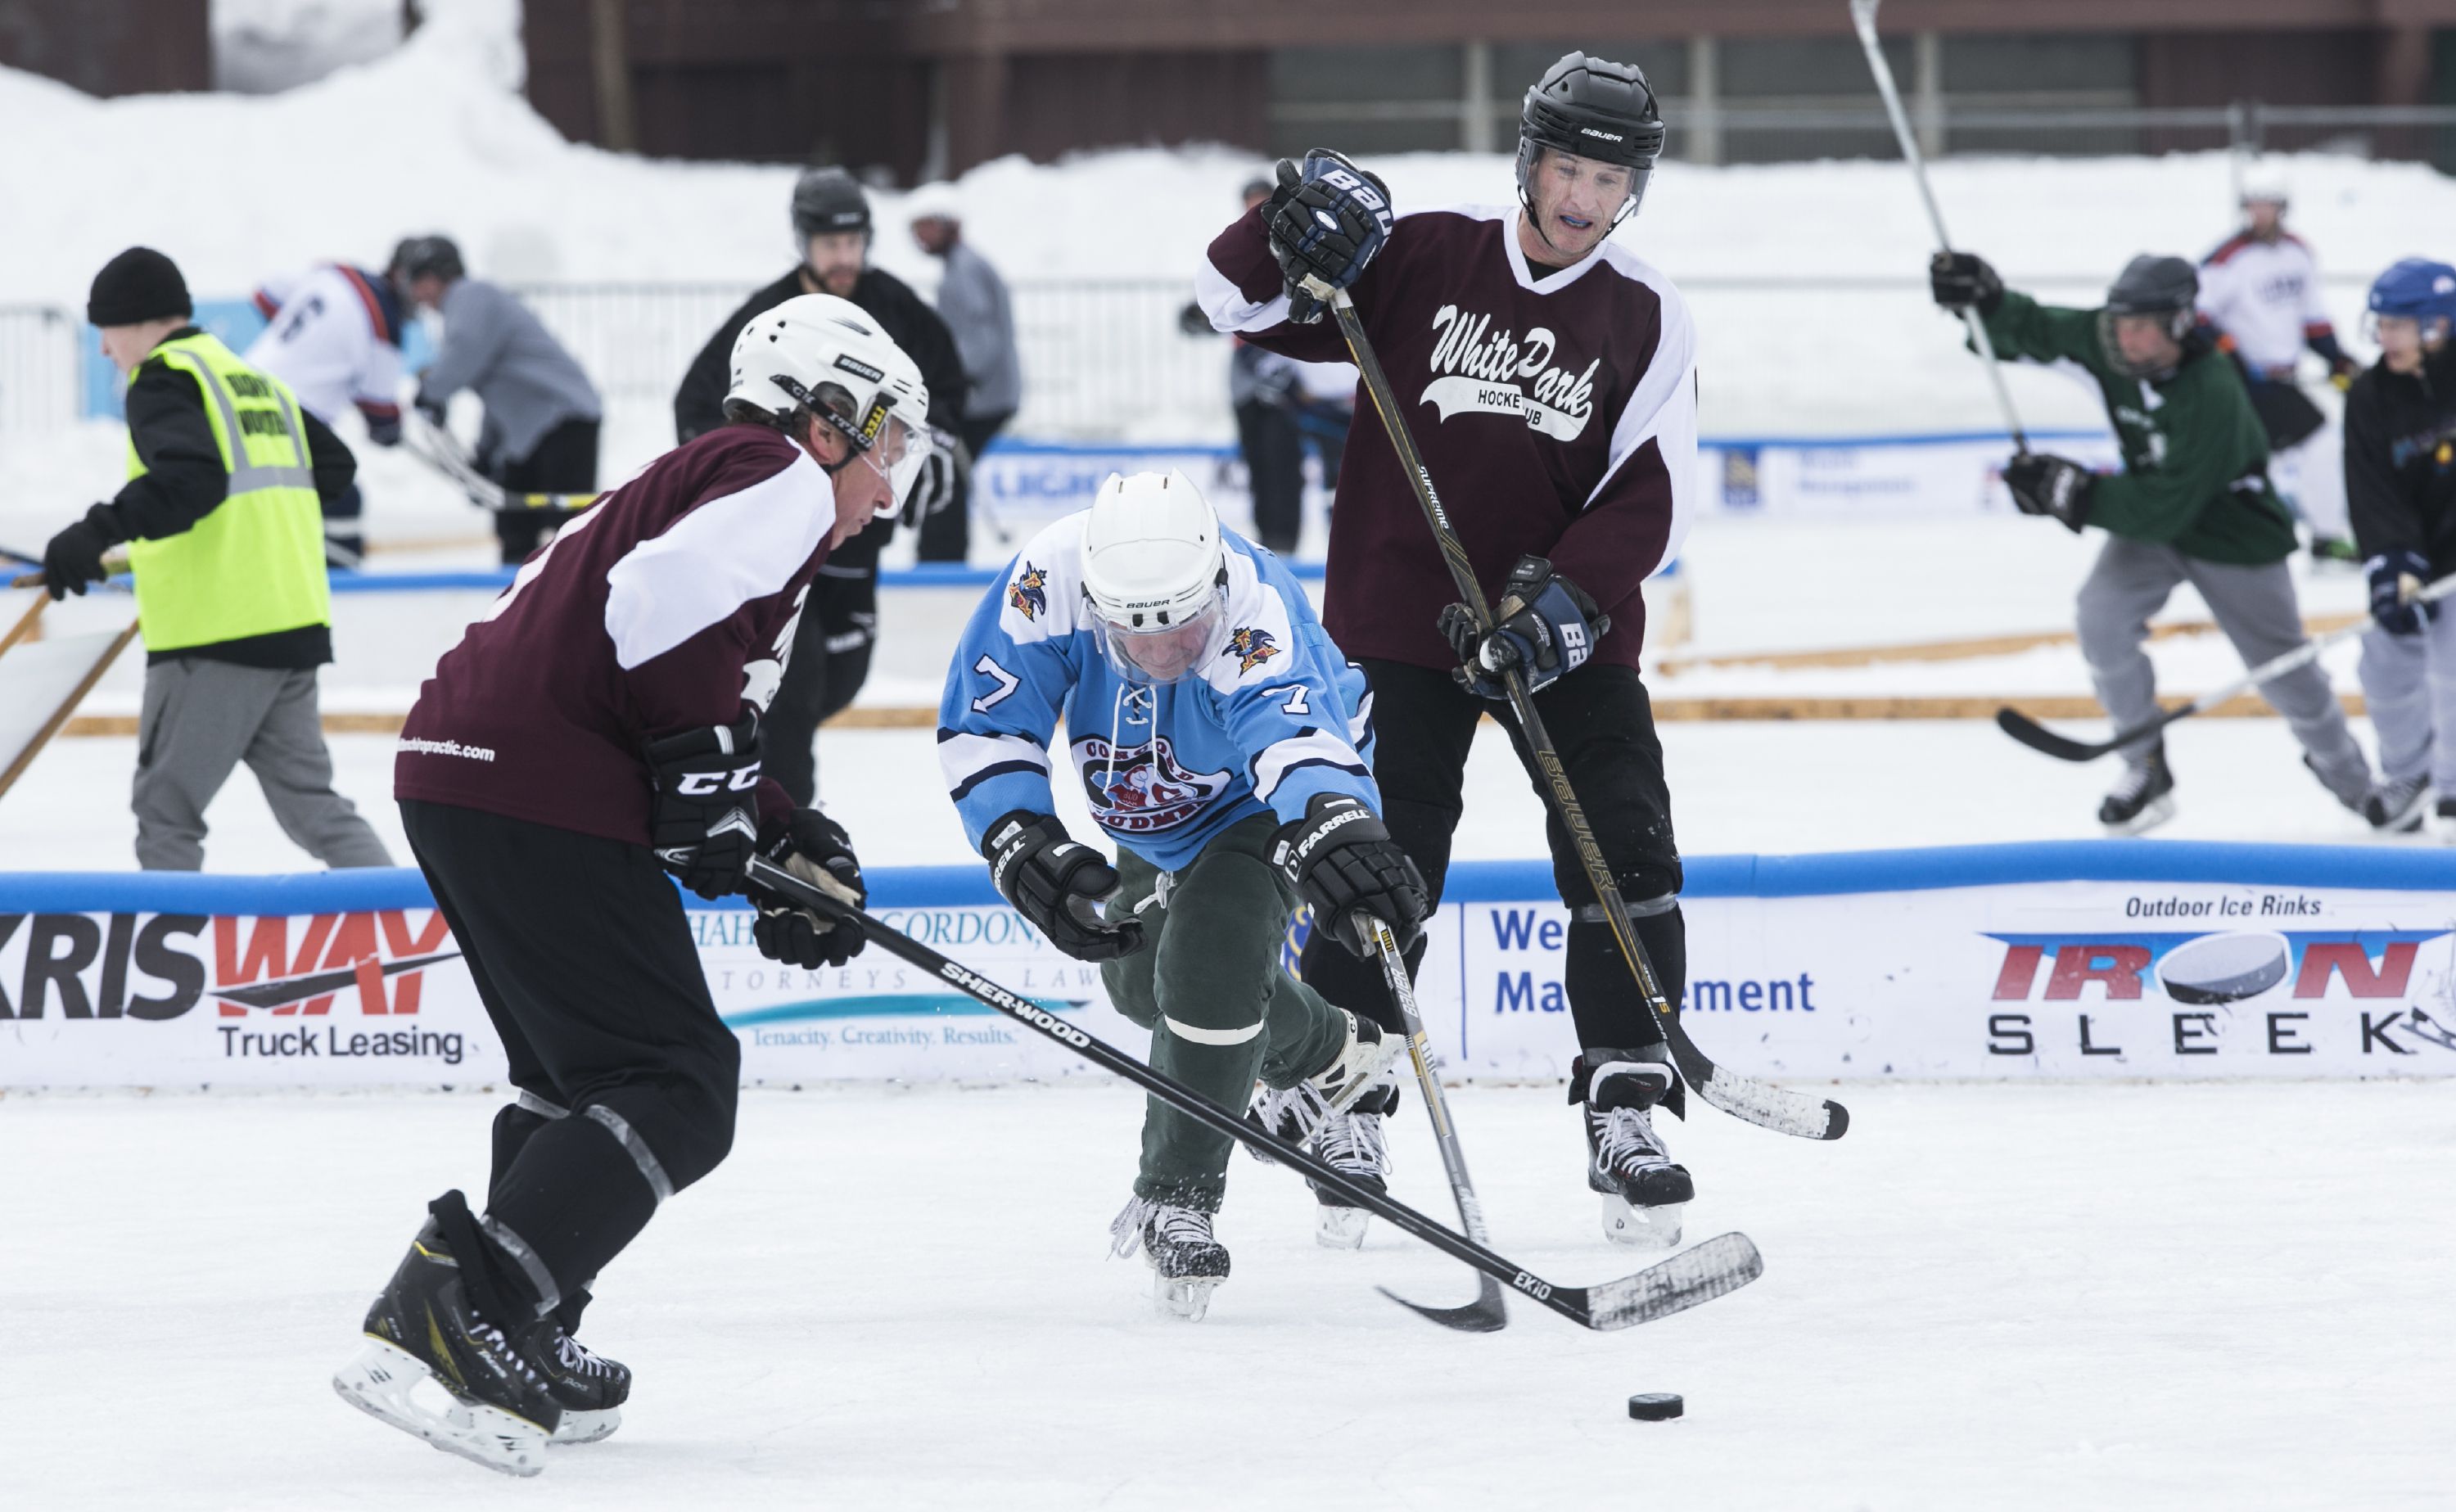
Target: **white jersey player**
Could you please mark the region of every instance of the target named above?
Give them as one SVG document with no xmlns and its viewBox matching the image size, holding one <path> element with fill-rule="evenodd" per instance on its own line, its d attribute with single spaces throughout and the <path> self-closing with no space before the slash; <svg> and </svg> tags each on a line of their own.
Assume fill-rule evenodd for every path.
<svg viewBox="0 0 2456 1512">
<path fill-rule="evenodd" d="M 2332 380 L 2342 390 L 2359 367 L 2339 343 L 2322 296 L 2316 260 L 2308 245 L 2282 227 L 2288 194 L 2277 181 L 2255 180 L 2243 189 L 2244 227 L 2202 259 L 2199 315 L 2219 333 L 2220 347 L 2233 356 L 2241 371 L 2271 443 L 2273 478 L 2311 529 L 2313 555 L 2323 560 L 2354 562 L 2342 467 L 2342 433 L 2337 418 L 2311 401 L 2297 385 L 2296 372 L 2305 346 L 2330 363 Z"/>
<path fill-rule="evenodd" d="M 365 421 L 370 439 L 387 447 L 400 440 L 403 308 L 388 277 L 343 264 L 330 264 L 265 282 L 256 293 L 253 302 L 271 323 L 246 352 L 246 360 L 284 381 L 312 414 L 331 426 L 343 411 L 355 408 Z M 326 502 L 325 520 L 330 564 L 356 568 L 363 553 L 362 500 L 355 483 L 341 496 Z"/>
</svg>

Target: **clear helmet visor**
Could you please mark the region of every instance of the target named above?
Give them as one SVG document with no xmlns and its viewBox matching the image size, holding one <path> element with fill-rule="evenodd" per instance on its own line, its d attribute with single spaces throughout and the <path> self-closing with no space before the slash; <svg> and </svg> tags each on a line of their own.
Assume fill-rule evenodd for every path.
<svg viewBox="0 0 2456 1512">
<path fill-rule="evenodd" d="M 867 464 L 889 480 L 891 491 L 890 511 L 901 507 L 908 501 L 924 465 L 935 446 L 930 432 L 914 419 L 899 418 L 890 411 L 868 446 L 859 454 Z"/>
<path fill-rule="evenodd" d="M 1128 623 L 1130 616 L 1114 616 L 1095 605 L 1092 616 L 1094 634 L 1113 672 L 1125 682 L 1162 686 L 1197 676 L 1224 647 L 1226 637 L 1225 595 L 1216 587 L 1198 608 L 1165 624 L 1152 623 L 1153 617 L 1143 615 L 1143 624 Z"/>
</svg>

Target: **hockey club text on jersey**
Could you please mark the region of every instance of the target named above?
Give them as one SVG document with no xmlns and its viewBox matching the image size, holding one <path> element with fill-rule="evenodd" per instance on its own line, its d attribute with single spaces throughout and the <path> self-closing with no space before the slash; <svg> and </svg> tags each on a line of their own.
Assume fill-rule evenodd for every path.
<svg viewBox="0 0 2456 1512">
<path fill-rule="evenodd" d="M 1125 834 L 1148 834 L 1174 828 L 1193 821 L 1232 784 L 1230 771 L 1191 772 L 1177 762 L 1173 743 L 1164 734 L 1137 744 L 1114 747 L 1107 739 L 1094 734 L 1073 742 L 1087 801 L 1097 823 Z"/>
<path fill-rule="evenodd" d="M 1418 401 L 1436 406 L 1443 422 L 1460 414 L 1493 414 L 1518 416 L 1531 428 L 1563 442 L 1574 440 L 1582 434 L 1592 415 L 1594 379 L 1601 361 L 1598 356 L 1577 373 L 1553 365 L 1559 340 L 1548 327 L 1532 327 L 1523 338 L 1507 329 L 1493 331 L 1490 316 L 1464 313 L 1456 305 L 1443 305 L 1432 317 L 1439 335 L 1429 362 L 1434 376 Z"/>
</svg>

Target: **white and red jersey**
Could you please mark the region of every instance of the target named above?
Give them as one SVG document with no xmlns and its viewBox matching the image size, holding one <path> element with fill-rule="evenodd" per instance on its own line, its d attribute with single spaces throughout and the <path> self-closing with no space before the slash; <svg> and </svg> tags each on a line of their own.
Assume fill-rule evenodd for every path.
<svg viewBox="0 0 2456 1512">
<path fill-rule="evenodd" d="M 1695 510 L 1695 332 L 1680 294 L 1657 269 L 1607 240 L 1578 263 L 1547 273 L 1527 264 L 1515 232 L 1516 207 L 1461 207 L 1406 214 L 1350 293 L 1449 517 L 1487 597 L 1495 597 L 1521 555 L 1544 555 L 1613 618 L 1596 659 L 1635 666 L 1646 616 L 1639 584 L 1675 556 Z M 1331 520 L 1323 622 L 1346 654 L 1446 669 L 1457 657 L 1435 626 L 1440 610 L 1459 595 L 1382 424 L 1362 415 L 1350 432 Z M 1246 212 L 1212 243 L 1196 291 L 1215 328 L 1300 360 L 1339 361 L 1349 356 L 1335 320 L 1295 325 L 1259 211 Z"/>
<path fill-rule="evenodd" d="M 2333 328 L 2323 300 L 2315 257 L 2305 242 L 2283 232 L 2273 240 L 2261 240 L 2245 231 L 2221 245 L 2202 261 L 2198 307 L 2201 317 L 2213 324 L 2245 364 L 2261 376 L 2282 378 L 2291 373 L 2306 344 L 2333 337 Z"/>
<path fill-rule="evenodd" d="M 634 844 L 647 844 L 650 781 L 642 747 L 657 737 L 737 721 L 746 703 L 765 711 L 781 681 L 809 582 L 820 566 L 836 515 L 831 480 L 804 448 L 769 427 L 729 423 L 670 452 L 600 501 L 522 567 L 511 586 L 440 660 L 407 719 L 396 756 L 396 796 L 472 808 Z M 760 783 L 762 820 L 787 815 L 792 805 L 772 778 Z"/>
<path fill-rule="evenodd" d="M 398 296 L 382 276 L 344 265 L 323 265 L 294 276 L 268 280 L 254 296 L 255 305 L 272 322 L 244 354 L 246 361 L 284 381 L 311 413 L 331 425 L 341 412 L 357 406 L 371 421 L 399 419 L 403 313 Z"/>
</svg>

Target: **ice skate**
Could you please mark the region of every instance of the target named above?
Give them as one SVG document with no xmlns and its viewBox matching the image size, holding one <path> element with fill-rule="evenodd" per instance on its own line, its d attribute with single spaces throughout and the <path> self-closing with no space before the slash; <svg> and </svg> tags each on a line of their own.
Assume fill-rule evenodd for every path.
<svg viewBox="0 0 2456 1512">
<path fill-rule="evenodd" d="M 2164 758 L 2162 746 L 2153 746 L 2140 763 L 2127 763 L 2123 775 L 2104 798 L 2098 812 L 2098 821 L 2112 835 L 2137 835 L 2169 820 L 2175 812 L 2174 781 Z"/>
<path fill-rule="evenodd" d="M 1385 1193 L 1389 1166 L 1383 1120 L 1396 1102 L 1394 1090 L 1382 1088 L 1346 1112 L 1328 1114 L 1314 1134 L 1313 1151 L 1325 1164 L 1377 1193 Z M 1347 1205 L 1337 1194 L 1316 1183 L 1312 1186 L 1318 1200 L 1316 1241 L 1324 1248 L 1354 1250 L 1361 1248 L 1371 1217 L 1369 1210 Z"/>
<path fill-rule="evenodd" d="M 563 1409 L 531 1359 L 501 1327 L 481 1317 L 472 1303 L 461 1267 L 445 1245 L 439 1223 L 431 1218 L 365 1318 L 362 1351 L 333 1377 L 335 1390 L 354 1406 L 431 1444 L 504 1474 L 531 1477 L 544 1469 L 544 1444 L 562 1424 Z"/>
<path fill-rule="evenodd" d="M 1678 1083 L 1662 1046 L 1641 1051 L 1588 1050 L 1580 1055 L 1576 1073 L 1586 1088 L 1584 1118 L 1590 1154 L 1587 1183 L 1601 1195 L 1605 1236 L 1613 1242 L 1666 1250 L 1679 1242 L 1685 1205 L 1693 1195 L 1693 1181 L 1685 1168 L 1672 1162 L 1651 1121 L 1651 1112 Z"/>
<path fill-rule="evenodd" d="M 1111 1228 L 1114 1253 L 1122 1257 L 1139 1250 L 1154 1273 L 1154 1299 L 1160 1316 L 1197 1322 L 1205 1317 L 1212 1294 L 1230 1273 L 1230 1253 L 1212 1236 L 1213 1214 L 1197 1209 L 1136 1197 L 1119 1214 Z"/>
<path fill-rule="evenodd" d="M 1329 1110 L 1320 1093 L 1309 1083 L 1301 1083 L 1285 1091 L 1259 1085 L 1244 1118 L 1248 1125 L 1271 1134 L 1301 1149 L 1306 1146 Z M 1277 1164 L 1276 1160 L 1256 1147 L 1247 1144 L 1247 1153 L 1263 1164 Z"/>
<path fill-rule="evenodd" d="M 1385 1032 L 1380 1024 L 1342 1009 L 1338 1011 L 1346 1020 L 1346 1039 L 1328 1067 L 1308 1079 L 1306 1085 L 1318 1093 L 1331 1114 L 1346 1111 L 1370 1090 L 1386 1082 L 1391 1066 L 1405 1053 L 1405 1041 L 1398 1034 Z"/>
<path fill-rule="evenodd" d="M 610 1436 L 620 1425 L 631 1380 L 631 1370 L 619 1362 L 594 1353 L 572 1338 L 556 1318 L 543 1318 L 522 1337 L 522 1347 L 563 1409 L 562 1419 L 548 1440 L 551 1444 L 565 1445 L 595 1442 Z"/>
<path fill-rule="evenodd" d="M 2456 798 L 2440 797 L 2433 806 L 2428 827 L 2430 836 L 2444 844 L 2456 845 Z"/>
<path fill-rule="evenodd" d="M 2427 777 L 2385 778 L 2371 789 L 2363 806 L 2364 816 L 2374 828 L 2387 833 L 2413 833 L 2421 828 L 2427 813 L 2430 786 Z"/>
</svg>

